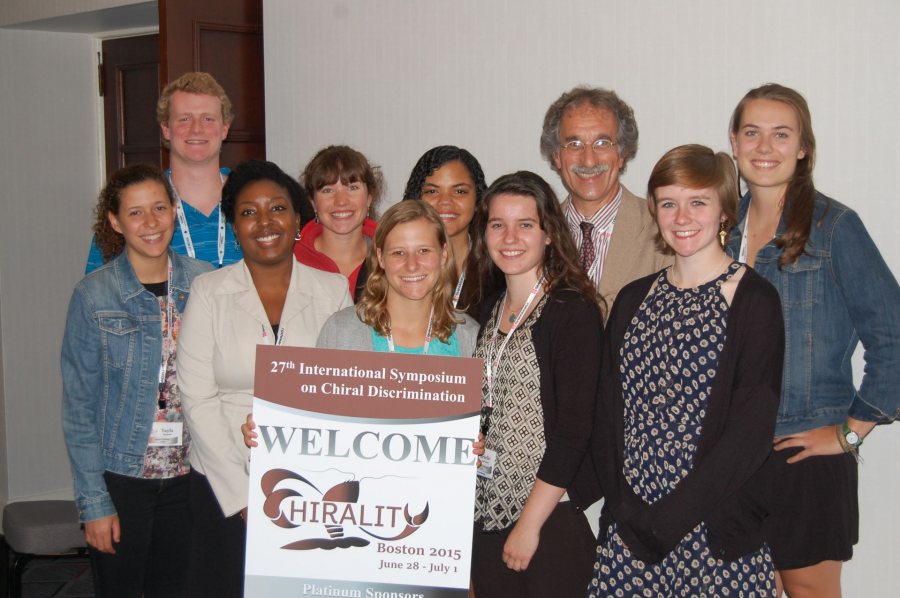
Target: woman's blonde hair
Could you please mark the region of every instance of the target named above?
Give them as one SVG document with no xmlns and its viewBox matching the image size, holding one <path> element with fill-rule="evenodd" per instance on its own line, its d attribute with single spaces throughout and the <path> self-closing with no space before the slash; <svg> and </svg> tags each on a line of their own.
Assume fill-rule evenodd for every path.
<svg viewBox="0 0 900 598">
<path fill-rule="evenodd" d="M 369 252 L 367 267 L 369 273 L 364 292 L 356 307 L 357 314 L 360 320 L 373 328 L 382 336 L 386 336 L 391 330 L 391 317 L 387 310 L 387 300 L 389 287 L 385 272 L 378 259 L 378 250 L 383 251 L 387 237 L 396 226 L 419 220 L 423 220 L 430 224 L 435 233 L 440 247 L 448 252 L 441 267 L 437 282 L 432 292 L 434 311 L 432 334 L 443 342 L 447 342 L 455 327 L 461 320 L 452 304 L 452 292 L 456 283 L 455 264 L 445 228 L 436 211 L 425 202 L 401 201 L 386 211 L 379 222 L 374 238 L 374 243 Z"/>
</svg>

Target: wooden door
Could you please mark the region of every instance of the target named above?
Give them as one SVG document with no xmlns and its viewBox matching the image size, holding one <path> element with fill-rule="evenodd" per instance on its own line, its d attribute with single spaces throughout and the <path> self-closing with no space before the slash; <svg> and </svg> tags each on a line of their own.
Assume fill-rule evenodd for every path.
<svg viewBox="0 0 900 598">
<path fill-rule="evenodd" d="M 162 157 L 159 129 L 155 115 L 155 109 L 159 88 L 159 35 L 145 35 L 103 41 L 101 65 L 105 129 L 106 155 L 106 171 L 107 175 L 126 165 L 143 162 L 160 165 Z"/>
<path fill-rule="evenodd" d="M 221 159 L 222 165 L 231 166 L 250 158 L 265 158 L 265 127 L 262 17 L 262 0 L 159 0 L 160 22 L 161 86 L 188 71 L 203 71 L 211 73 L 223 87 L 234 105 L 235 118 L 223 147 Z"/>
</svg>

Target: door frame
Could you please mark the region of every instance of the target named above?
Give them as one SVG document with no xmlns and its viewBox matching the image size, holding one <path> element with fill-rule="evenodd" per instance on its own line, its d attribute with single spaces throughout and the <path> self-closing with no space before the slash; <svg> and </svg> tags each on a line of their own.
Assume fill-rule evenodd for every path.
<svg viewBox="0 0 900 598">
<path fill-rule="evenodd" d="M 104 103 L 99 91 L 100 80 L 99 75 L 99 69 L 94 69 L 95 110 L 97 121 L 97 127 L 95 131 L 97 142 L 98 153 L 96 157 L 98 182 L 101 187 L 105 183 L 108 174 L 106 171 L 106 153 Z M 159 26 L 134 28 L 98 33 L 93 38 L 92 49 L 95 66 L 99 65 L 98 56 L 102 55 L 102 43 L 107 40 L 141 36 L 152 34 L 159 34 Z M 98 185 L 98 193 L 100 188 Z"/>
</svg>

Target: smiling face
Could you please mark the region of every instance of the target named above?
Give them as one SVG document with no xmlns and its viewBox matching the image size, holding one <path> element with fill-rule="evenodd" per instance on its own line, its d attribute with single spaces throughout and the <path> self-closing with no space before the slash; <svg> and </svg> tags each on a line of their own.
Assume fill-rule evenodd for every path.
<svg viewBox="0 0 900 598">
<path fill-rule="evenodd" d="M 369 193 L 366 184 L 360 181 L 349 181 L 345 185 L 339 176 L 334 183 L 326 185 L 315 191 L 313 201 L 317 216 L 327 234 L 346 235 L 356 233 L 361 235 L 361 227 L 367 216 L 372 197 Z"/>
<path fill-rule="evenodd" d="M 421 191 L 420 199 L 432 206 L 439 214 L 445 226 L 450 237 L 468 234 L 468 227 L 474 215 L 476 202 L 476 194 L 475 183 L 471 174 L 462 162 L 455 160 L 446 163 L 437 169 L 424 180 Z"/>
<path fill-rule="evenodd" d="M 489 255 L 494 263 L 507 277 L 522 275 L 537 277 L 543 264 L 545 250 L 551 239 L 541 227 L 537 206 L 533 197 L 508 194 L 501 194 L 494 197 L 490 204 L 485 235 L 485 240 Z"/>
<path fill-rule="evenodd" d="M 376 250 L 378 262 L 383 270 L 388 286 L 388 299 L 392 294 L 410 301 L 431 300 L 432 292 L 440 279 L 442 267 L 448 259 L 447 247 L 440 245 L 437 233 L 433 224 L 421 218 L 396 225 L 387 235 L 382 248 Z"/>
<path fill-rule="evenodd" d="M 553 157 L 554 165 L 571 197 L 575 208 L 583 215 L 589 217 L 616 197 L 619 187 L 619 173 L 624 164 L 624 159 L 619 155 L 618 146 L 613 145 L 603 150 L 596 150 L 591 146 L 599 139 L 606 139 L 617 143 L 618 125 L 615 115 L 611 111 L 588 104 L 572 106 L 563 114 L 559 128 L 559 148 Z M 579 140 L 587 146 L 579 153 L 571 152 L 561 147 L 572 140 Z"/>
<path fill-rule="evenodd" d="M 175 223 L 175 210 L 163 185 L 157 181 L 149 180 L 130 185 L 122 190 L 120 196 L 118 214 L 108 213 L 109 222 L 113 229 L 124 237 L 129 259 L 135 264 L 135 260 L 150 261 L 164 258 L 173 235 Z"/>
<path fill-rule="evenodd" d="M 751 188 L 768 188 L 783 195 L 797 168 L 797 161 L 804 158 L 806 154 L 802 146 L 799 120 L 793 108 L 787 104 L 779 101 L 764 99 L 755 99 L 747 102 L 743 109 L 737 132 L 731 134 L 732 150 L 742 176 Z"/>
<path fill-rule="evenodd" d="M 274 265 L 293 258 L 294 239 L 300 225 L 300 218 L 293 208 L 288 191 L 270 180 L 263 179 L 247 184 L 238 194 L 235 202 L 233 227 L 236 238 L 240 244 L 245 261 L 250 265 Z"/>
<path fill-rule="evenodd" d="M 674 250 L 677 255 L 685 258 L 693 256 L 710 256 L 723 253 L 718 238 L 721 223 L 727 218 L 722 209 L 721 203 L 715 189 L 693 189 L 677 185 L 667 185 L 654 190 L 656 218 L 660 233 L 667 244 Z"/>
<path fill-rule="evenodd" d="M 163 137 L 170 142 L 171 159 L 175 162 L 180 161 L 201 164 L 218 159 L 222 144 L 228 134 L 229 126 L 224 123 L 220 99 L 211 95 L 177 91 L 171 96 L 168 121 L 160 124 Z"/>
</svg>

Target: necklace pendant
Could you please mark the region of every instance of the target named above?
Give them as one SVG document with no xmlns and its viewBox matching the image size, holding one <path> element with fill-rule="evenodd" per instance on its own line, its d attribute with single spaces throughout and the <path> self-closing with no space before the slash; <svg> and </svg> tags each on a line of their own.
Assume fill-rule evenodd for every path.
<svg viewBox="0 0 900 598">
<path fill-rule="evenodd" d="M 516 314 L 515 312 L 511 312 L 508 319 L 509 323 L 514 323 L 516 319 Z"/>
</svg>

